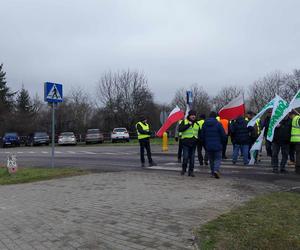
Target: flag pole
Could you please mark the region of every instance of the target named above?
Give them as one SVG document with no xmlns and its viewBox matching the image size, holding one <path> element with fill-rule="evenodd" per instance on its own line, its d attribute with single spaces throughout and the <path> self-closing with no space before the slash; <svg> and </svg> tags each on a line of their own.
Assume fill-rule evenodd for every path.
<svg viewBox="0 0 300 250">
<path fill-rule="evenodd" d="M 246 107 L 245 102 L 244 93 L 243 91 L 243 96 L 244 110 L 244 118 L 245 116 L 246 112 L 245 114 L 246 110 Z"/>
</svg>

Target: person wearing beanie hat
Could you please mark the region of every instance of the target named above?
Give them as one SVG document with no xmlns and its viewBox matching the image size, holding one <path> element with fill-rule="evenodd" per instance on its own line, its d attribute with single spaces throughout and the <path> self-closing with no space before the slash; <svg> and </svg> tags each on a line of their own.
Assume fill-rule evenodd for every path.
<svg viewBox="0 0 300 250">
<path fill-rule="evenodd" d="M 187 169 L 187 166 L 189 162 L 188 174 L 189 176 L 194 177 L 194 166 L 195 150 L 197 145 L 199 134 L 200 127 L 198 123 L 196 121 L 196 112 L 193 110 L 189 110 L 187 118 L 180 123 L 178 131 L 182 133 L 181 137 L 183 150 L 183 158 L 181 175 L 184 175 Z"/>
<path fill-rule="evenodd" d="M 156 164 L 153 160 L 151 154 L 150 139 L 151 133 L 149 124 L 147 123 L 147 119 L 145 116 L 141 116 L 140 119 L 140 120 L 136 125 L 137 133 L 140 146 L 140 154 L 141 166 L 144 167 L 145 167 L 145 160 L 144 153 L 145 149 L 146 149 L 149 166 L 155 166 Z"/>
</svg>

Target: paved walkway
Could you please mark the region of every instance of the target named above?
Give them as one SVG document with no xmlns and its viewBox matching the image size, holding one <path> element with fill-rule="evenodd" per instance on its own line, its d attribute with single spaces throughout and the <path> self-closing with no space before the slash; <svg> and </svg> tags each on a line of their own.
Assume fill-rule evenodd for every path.
<svg viewBox="0 0 300 250">
<path fill-rule="evenodd" d="M 222 178 L 217 180 L 204 175 L 199 175 L 194 178 L 178 176 L 178 172 L 158 172 L 144 170 L 146 171 L 93 174 L 28 184 L 5 186 L 0 186 L 0 249 L 39 249 L 118 249 L 122 250 L 131 249 L 193 249 L 193 229 L 222 213 L 238 205 L 259 193 L 271 191 L 278 189 L 275 185 L 261 182 Z"/>
</svg>

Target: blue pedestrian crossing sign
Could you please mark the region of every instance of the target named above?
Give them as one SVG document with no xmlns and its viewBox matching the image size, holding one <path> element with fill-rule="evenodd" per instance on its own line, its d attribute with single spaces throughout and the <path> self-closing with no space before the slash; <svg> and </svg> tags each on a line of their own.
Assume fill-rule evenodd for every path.
<svg viewBox="0 0 300 250">
<path fill-rule="evenodd" d="M 57 83 L 45 82 L 44 85 L 44 100 L 47 102 L 51 103 L 55 103 L 62 102 L 63 100 L 63 88 L 62 84 Z"/>
</svg>

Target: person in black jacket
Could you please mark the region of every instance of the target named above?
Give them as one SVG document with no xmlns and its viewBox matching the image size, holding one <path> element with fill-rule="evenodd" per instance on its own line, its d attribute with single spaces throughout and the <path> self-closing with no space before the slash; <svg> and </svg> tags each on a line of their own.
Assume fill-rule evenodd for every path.
<svg viewBox="0 0 300 250">
<path fill-rule="evenodd" d="M 265 140 L 265 144 L 267 155 L 267 156 L 272 157 L 272 143 L 265 138 L 267 138 L 267 134 L 269 126 L 270 120 L 272 113 L 272 109 L 270 109 L 267 111 L 267 115 L 263 123 L 263 126 L 261 127 L 265 128 L 264 134 Z"/>
<path fill-rule="evenodd" d="M 291 121 L 287 115 L 279 124 L 275 129 L 274 135 L 272 143 L 272 159 L 271 161 L 274 173 L 278 173 L 278 163 L 279 165 L 278 156 L 281 149 L 282 158 L 280 164 L 280 172 L 283 173 L 287 173 L 287 171 L 285 168 L 288 158 L 289 151 L 289 147 L 291 135 L 291 130 L 292 126 Z"/>
<path fill-rule="evenodd" d="M 247 165 L 249 161 L 248 154 L 249 149 L 249 145 L 251 141 L 250 135 L 253 128 L 251 127 L 247 127 L 247 122 L 244 117 L 240 116 L 234 121 L 230 124 L 230 129 L 232 138 L 233 148 L 233 153 L 232 158 L 233 164 L 236 164 L 239 152 L 241 150 L 243 154 L 243 161 L 244 165 Z"/>
</svg>

